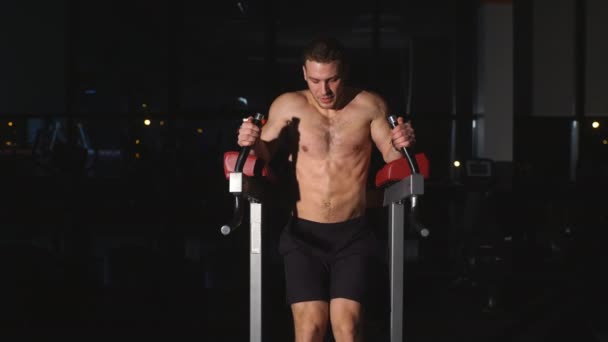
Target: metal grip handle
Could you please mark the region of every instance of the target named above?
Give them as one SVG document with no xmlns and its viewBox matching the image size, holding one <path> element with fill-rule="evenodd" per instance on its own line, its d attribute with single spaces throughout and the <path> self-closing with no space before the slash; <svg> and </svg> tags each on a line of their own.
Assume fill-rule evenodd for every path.
<svg viewBox="0 0 608 342">
<path fill-rule="evenodd" d="M 417 195 L 412 195 L 410 198 L 410 212 L 409 221 L 410 229 L 414 231 L 424 238 L 428 237 L 430 233 L 429 229 L 419 223 L 417 218 L 418 214 L 417 206 L 419 200 Z M 407 161 L 412 174 L 419 174 L 419 169 L 415 158 L 412 158 L 410 151 L 406 147 L 402 147 L 400 151 L 403 155 Z M 389 115 L 387 118 L 390 126 L 394 128 L 398 125 L 397 116 L 393 115 Z"/>
<path fill-rule="evenodd" d="M 412 174 L 418 174 L 419 172 L 418 166 L 416 161 L 411 155 L 409 151 L 406 147 L 402 147 L 400 151 L 403 155 L 407 161 Z M 397 116 L 393 115 L 389 115 L 387 118 L 390 126 L 393 128 L 397 127 L 398 123 L 397 118 Z"/>
<path fill-rule="evenodd" d="M 246 146 L 241 149 L 235 165 L 234 172 L 242 172 L 242 170 L 249 154 L 251 149 L 251 146 Z M 260 113 L 256 113 L 253 119 L 253 122 L 256 126 L 261 127 L 262 125 L 262 121 L 264 117 L 264 115 Z"/>
<path fill-rule="evenodd" d="M 228 235 L 234 231 L 242 224 L 243 218 L 243 197 L 241 193 L 234 193 L 234 204 L 233 217 L 230 223 L 224 225 L 220 228 L 220 232 L 224 235 Z M 251 149 L 251 146 L 242 147 L 234 167 L 234 172 L 242 172 L 244 166 Z M 253 123 L 257 126 L 261 128 L 264 115 L 260 113 L 256 113 L 253 118 Z"/>
</svg>

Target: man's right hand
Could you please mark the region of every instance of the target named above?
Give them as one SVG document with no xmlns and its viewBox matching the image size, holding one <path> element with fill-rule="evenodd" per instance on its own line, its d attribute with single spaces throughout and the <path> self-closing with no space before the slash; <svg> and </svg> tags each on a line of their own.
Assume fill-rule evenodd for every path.
<svg viewBox="0 0 608 342">
<path fill-rule="evenodd" d="M 253 146 L 258 140 L 260 136 L 260 132 L 261 132 L 260 128 L 253 123 L 253 117 L 249 116 L 248 118 L 244 119 L 238 131 L 238 137 L 237 141 L 238 145 L 242 147 L 247 146 Z"/>
</svg>

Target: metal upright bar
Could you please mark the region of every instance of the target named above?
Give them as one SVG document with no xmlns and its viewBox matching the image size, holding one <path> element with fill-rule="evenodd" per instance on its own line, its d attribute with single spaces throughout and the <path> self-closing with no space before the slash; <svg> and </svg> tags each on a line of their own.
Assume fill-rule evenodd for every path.
<svg viewBox="0 0 608 342">
<path fill-rule="evenodd" d="M 262 203 L 250 202 L 250 342 L 262 342 Z"/>
<path fill-rule="evenodd" d="M 390 295 L 391 301 L 390 324 L 390 331 L 391 341 L 403 341 L 403 296 L 404 274 L 404 252 L 403 248 L 404 236 L 404 205 L 401 201 L 391 203 L 389 207 L 389 237 L 390 259 Z"/>
<path fill-rule="evenodd" d="M 229 176 L 229 192 L 239 194 L 247 193 L 247 198 L 250 205 L 250 271 L 250 306 L 249 310 L 250 324 L 250 342 L 262 342 L 262 204 L 260 191 L 262 190 L 252 178 L 245 176 L 240 172 L 231 172 Z M 236 218 L 230 225 L 225 225 L 221 227 L 221 232 L 225 235 L 229 234 L 241 224 L 240 216 L 242 212 L 240 201 L 236 201 L 235 208 L 238 212 L 234 213 Z"/>
<path fill-rule="evenodd" d="M 403 293 L 404 285 L 404 249 L 405 227 L 405 211 L 404 200 L 408 198 L 415 200 L 416 196 L 424 194 L 424 177 L 420 174 L 413 174 L 387 187 L 384 191 L 384 196 L 383 205 L 389 207 L 389 221 L 388 219 L 390 259 L 389 261 L 391 306 L 390 319 L 390 330 L 391 342 L 404 342 L 404 331 L 403 327 L 404 317 L 404 297 Z"/>
</svg>

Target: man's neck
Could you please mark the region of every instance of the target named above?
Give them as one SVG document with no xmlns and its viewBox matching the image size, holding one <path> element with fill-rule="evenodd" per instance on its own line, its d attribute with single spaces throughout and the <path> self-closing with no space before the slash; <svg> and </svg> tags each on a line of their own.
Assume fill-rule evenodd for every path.
<svg viewBox="0 0 608 342">
<path fill-rule="evenodd" d="M 306 95 L 308 99 L 309 104 L 314 108 L 315 108 L 317 112 L 324 116 L 328 118 L 334 117 L 340 110 L 341 109 L 336 109 L 339 102 L 337 100 L 336 103 L 330 108 L 325 108 L 321 107 L 317 101 L 309 90 L 306 90 Z"/>
</svg>

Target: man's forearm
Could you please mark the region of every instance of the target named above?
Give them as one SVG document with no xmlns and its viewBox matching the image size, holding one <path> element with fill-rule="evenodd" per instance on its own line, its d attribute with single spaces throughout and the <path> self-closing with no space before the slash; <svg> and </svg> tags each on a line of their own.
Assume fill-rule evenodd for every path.
<svg viewBox="0 0 608 342">
<path fill-rule="evenodd" d="M 251 154 L 253 154 L 257 157 L 262 159 L 266 162 L 269 162 L 271 160 L 274 153 L 274 147 L 275 143 L 273 142 L 269 142 L 259 139 L 251 150 Z"/>
<path fill-rule="evenodd" d="M 398 159 L 403 158 L 402 152 L 398 150 L 392 145 L 394 144 L 390 143 L 385 148 L 385 152 L 383 155 L 385 163 L 389 163 Z"/>
<path fill-rule="evenodd" d="M 387 159 L 386 162 L 389 163 L 398 159 L 403 158 L 403 156 L 401 152 L 393 148 L 391 148 L 386 159 Z"/>
</svg>

